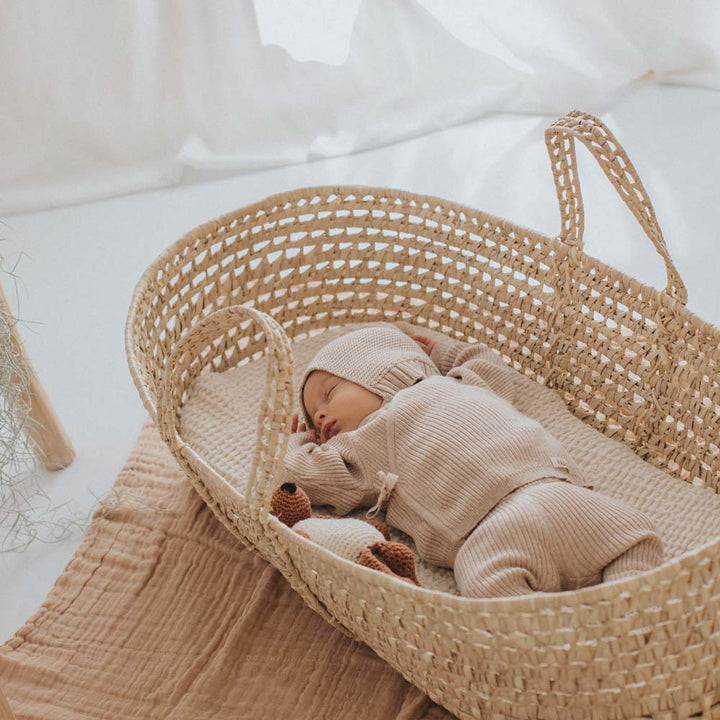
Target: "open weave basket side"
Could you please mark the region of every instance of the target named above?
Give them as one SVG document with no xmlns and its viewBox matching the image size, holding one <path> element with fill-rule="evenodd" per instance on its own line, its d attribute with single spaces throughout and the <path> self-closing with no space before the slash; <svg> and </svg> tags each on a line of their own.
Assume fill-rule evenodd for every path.
<svg viewBox="0 0 720 720">
<path fill-rule="evenodd" d="M 687 310 L 685 289 L 669 256 L 648 197 L 623 149 L 598 119 L 574 111 L 552 125 L 546 135 L 563 221 L 560 237 L 553 238 L 457 203 L 390 189 L 359 187 L 307 188 L 279 194 L 203 225 L 176 242 L 144 273 L 131 303 L 126 339 L 131 372 L 145 404 L 196 487 L 230 531 L 276 565 L 313 608 L 369 644 L 414 683 L 461 717 L 634 717 L 687 717 L 692 713 L 717 714 L 720 578 L 717 541 L 640 577 L 567 593 L 513 599 L 471 600 L 415 588 L 310 548 L 267 513 L 267 498 L 280 478 L 289 427 L 280 417 L 294 411 L 293 364 L 289 341 L 337 326 L 377 320 L 409 320 L 466 341 L 482 340 L 527 376 L 558 391 L 573 414 L 677 478 L 718 491 L 720 395 L 716 379 L 720 338 L 719 331 Z M 259 420 L 256 458 L 246 480 L 246 494 L 203 461 L 179 436 L 179 414 L 197 376 L 205 367 L 218 372 L 261 357 L 269 353 L 265 408 Z M 585 254 L 582 249 L 583 208 L 577 178 L 573 138 L 590 149 L 665 261 L 669 284 L 663 292 L 653 289 Z"/>
</svg>

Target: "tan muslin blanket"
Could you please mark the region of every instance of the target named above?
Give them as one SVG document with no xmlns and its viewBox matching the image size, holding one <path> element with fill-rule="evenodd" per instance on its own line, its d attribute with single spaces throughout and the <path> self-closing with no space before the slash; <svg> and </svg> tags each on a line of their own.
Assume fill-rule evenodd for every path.
<svg viewBox="0 0 720 720">
<path fill-rule="evenodd" d="M 224 528 L 191 487 L 152 425 L 148 422 L 115 485 L 120 501 L 110 512 L 97 513 L 81 545 L 37 613 L 0 649 L 0 684 L 16 717 L 71 720 L 94 718 L 232 719 L 288 717 L 311 720 L 371 717 L 375 720 L 449 720 L 452 716 L 403 679 L 368 648 L 345 637 L 309 609 L 275 569 L 236 541 Z M 141 491 L 148 508 L 137 501 Z"/>
</svg>

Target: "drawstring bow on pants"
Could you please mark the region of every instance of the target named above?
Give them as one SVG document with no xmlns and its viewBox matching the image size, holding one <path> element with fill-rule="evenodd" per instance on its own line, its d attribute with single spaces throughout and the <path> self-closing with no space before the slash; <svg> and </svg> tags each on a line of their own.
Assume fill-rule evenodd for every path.
<svg viewBox="0 0 720 720">
<path fill-rule="evenodd" d="M 398 480 L 398 476 L 395 474 L 390 472 L 378 471 L 376 476 L 382 481 L 382 487 L 377 501 L 375 505 L 367 511 L 366 516 L 368 518 L 374 518 L 380 510 L 385 502 L 389 500 L 390 496 L 393 491 Z"/>
</svg>

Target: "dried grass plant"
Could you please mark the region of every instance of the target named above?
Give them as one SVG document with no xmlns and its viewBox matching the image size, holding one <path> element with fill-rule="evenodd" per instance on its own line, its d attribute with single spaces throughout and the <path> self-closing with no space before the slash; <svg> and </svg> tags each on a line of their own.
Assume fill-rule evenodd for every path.
<svg viewBox="0 0 720 720">
<path fill-rule="evenodd" d="M 132 509 L 147 508 L 163 511 L 147 503 L 141 492 L 119 491 L 112 489 L 102 500 L 90 491 L 96 501 L 87 512 L 69 508 L 60 513 L 68 504 L 55 505 L 42 486 L 39 462 L 28 436 L 28 429 L 34 421 L 29 412 L 29 377 L 18 347 L 13 341 L 13 329 L 19 324 L 28 324 L 0 308 L 0 553 L 23 552 L 35 541 L 46 543 L 59 542 L 86 531 L 94 514 L 109 517 L 120 507 Z M 0 279 L 6 287 L 11 280 L 17 297 L 18 276 L 16 270 L 19 260 L 10 268 L 0 255 Z"/>
</svg>

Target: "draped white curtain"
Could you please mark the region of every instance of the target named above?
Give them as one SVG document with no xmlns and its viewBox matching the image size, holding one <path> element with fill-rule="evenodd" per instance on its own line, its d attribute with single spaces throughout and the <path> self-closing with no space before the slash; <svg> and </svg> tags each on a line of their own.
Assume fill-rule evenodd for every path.
<svg viewBox="0 0 720 720">
<path fill-rule="evenodd" d="M 559 115 L 575 107 L 601 114 L 639 81 L 687 84 L 720 90 L 720 6 L 713 0 L 597 0 L 591 4 L 567 0 L 487 0 L 344 0 L 115 0 L 7 0 L 0 4 L 0 214 L 29 211 L 354 152 L 466 122 L 491 112 Z"/>
</svg>

